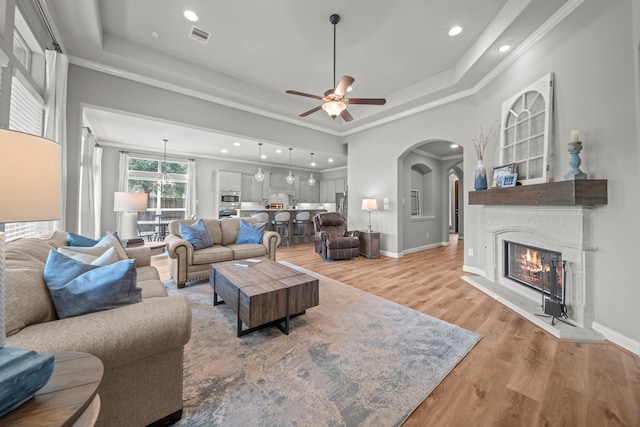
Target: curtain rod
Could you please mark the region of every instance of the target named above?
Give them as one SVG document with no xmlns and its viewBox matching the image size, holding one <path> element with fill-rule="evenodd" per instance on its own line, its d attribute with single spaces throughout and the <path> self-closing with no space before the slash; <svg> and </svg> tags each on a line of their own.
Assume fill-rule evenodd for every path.
<svg viewBox="0 0 640 427">
<path fill-rule="evenodd" d="M 55 50 L 59 53 L 63 53 L 61 47 L 57 41 L 52 28 L 48 20 L 44 10 L 39 0 L 34 0 L 34 3 L 39 13 L 49 35 L 52 41 L 53 46 Z"/>
</svg>

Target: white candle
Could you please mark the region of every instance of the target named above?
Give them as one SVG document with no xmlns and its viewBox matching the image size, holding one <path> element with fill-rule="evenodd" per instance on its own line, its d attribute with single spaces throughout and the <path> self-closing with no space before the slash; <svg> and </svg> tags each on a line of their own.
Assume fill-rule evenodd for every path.
<svg viewBox="0 0 640 427">
<path fill-rule="evenodd" d="M 580 140 L 580 131 L 578 130 L 572 130 L 571 133 L 571 141 L 574 142 L 579 142 Z"/>
</svg>

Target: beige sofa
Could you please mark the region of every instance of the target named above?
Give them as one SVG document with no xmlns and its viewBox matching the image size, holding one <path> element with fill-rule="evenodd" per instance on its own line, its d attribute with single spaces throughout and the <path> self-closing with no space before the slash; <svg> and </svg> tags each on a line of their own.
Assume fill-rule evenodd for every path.
<svg viewBox="0 0 640 427">
<path fill-rule="evenodd" d="M 197 250 L 194 250 L 192 245 L 181 237 L 179 227 L 180 222 L 187 225 L 192 225 L 196 220 L 188 220 L 172 221 L 169 225 L 169 234 L 164 240 L 167 244 L 167 252 L 169 256 L 169 268 L 171 276 L 176 282 L 179 288 L 183 288 L 187 281 L 209 278 L 210 264 L 218 262 L 266 256 L 275 261 L 276 253 L 276 248 L 280 243 L 280 235 L 272 231 L 265 231 L 262 244 L 236 244 L 240 223 L 240 218 L 224 218 L 219 220 L 215 219 L 203 219 L 205 225 L 214 242 L 214 246 Z M 249 217 L 241 219 L 253 224 L 258 223 L 257 219 Z"/>
<path fill-rule="evenodd" d="M 90 353 L 98 357 L 104 365 L 104 373 L 98 392 L 102 403 L 96 426 L 144 426 L 159 420 L 170 421 L 179 419 L 182 413 L 183 363 L 183 347 L 189 341 L 191 333 L 191 310 L 188 300 L 182 296 L 168 296 L 156 269 L 150 265 L 150 253 L 148 248 L 142 247 L 127 249 L 127 256 L 136 259 L 137 284 L 142 290 L 142 302 L 103 311 L 58 320 L 43 274 L 49 250 L 67 245 L 66 233 L 56 232 L 49 236 L 19 239 L 7 244 L 6 256 L 5 323 L 7 331 L 7 346 L 32 349 L 44 353 L 75 351 Z"/>
</svg>

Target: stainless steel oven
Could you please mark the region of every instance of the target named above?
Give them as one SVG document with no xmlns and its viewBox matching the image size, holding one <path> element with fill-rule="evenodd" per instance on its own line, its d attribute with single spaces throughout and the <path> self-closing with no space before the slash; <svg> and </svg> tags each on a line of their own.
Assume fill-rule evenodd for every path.
<svg viewBox="0 0 640 427">
<path fill-rule="evenodd" d="M 239 204 L 240 202 L 240 193 L 238 192 L 220 192 L 220 203 L 223 204 Z"/>
</svg>

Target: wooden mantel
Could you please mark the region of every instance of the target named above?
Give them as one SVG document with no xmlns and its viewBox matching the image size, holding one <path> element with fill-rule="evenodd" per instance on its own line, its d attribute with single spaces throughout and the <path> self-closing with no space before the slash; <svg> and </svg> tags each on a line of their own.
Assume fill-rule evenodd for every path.
<svg viewBox="0 0 640 427">
<path fill-rule="evenodd" d="M 469 192 L 469 205 L 522 205 L 545 206 L 589 206 L 604 205 L 608 203 L 607 192 L 607 180 L 568 180 L 542 184 L 526 185 L 507 188 L 494 188 Z"/>
</svg>

